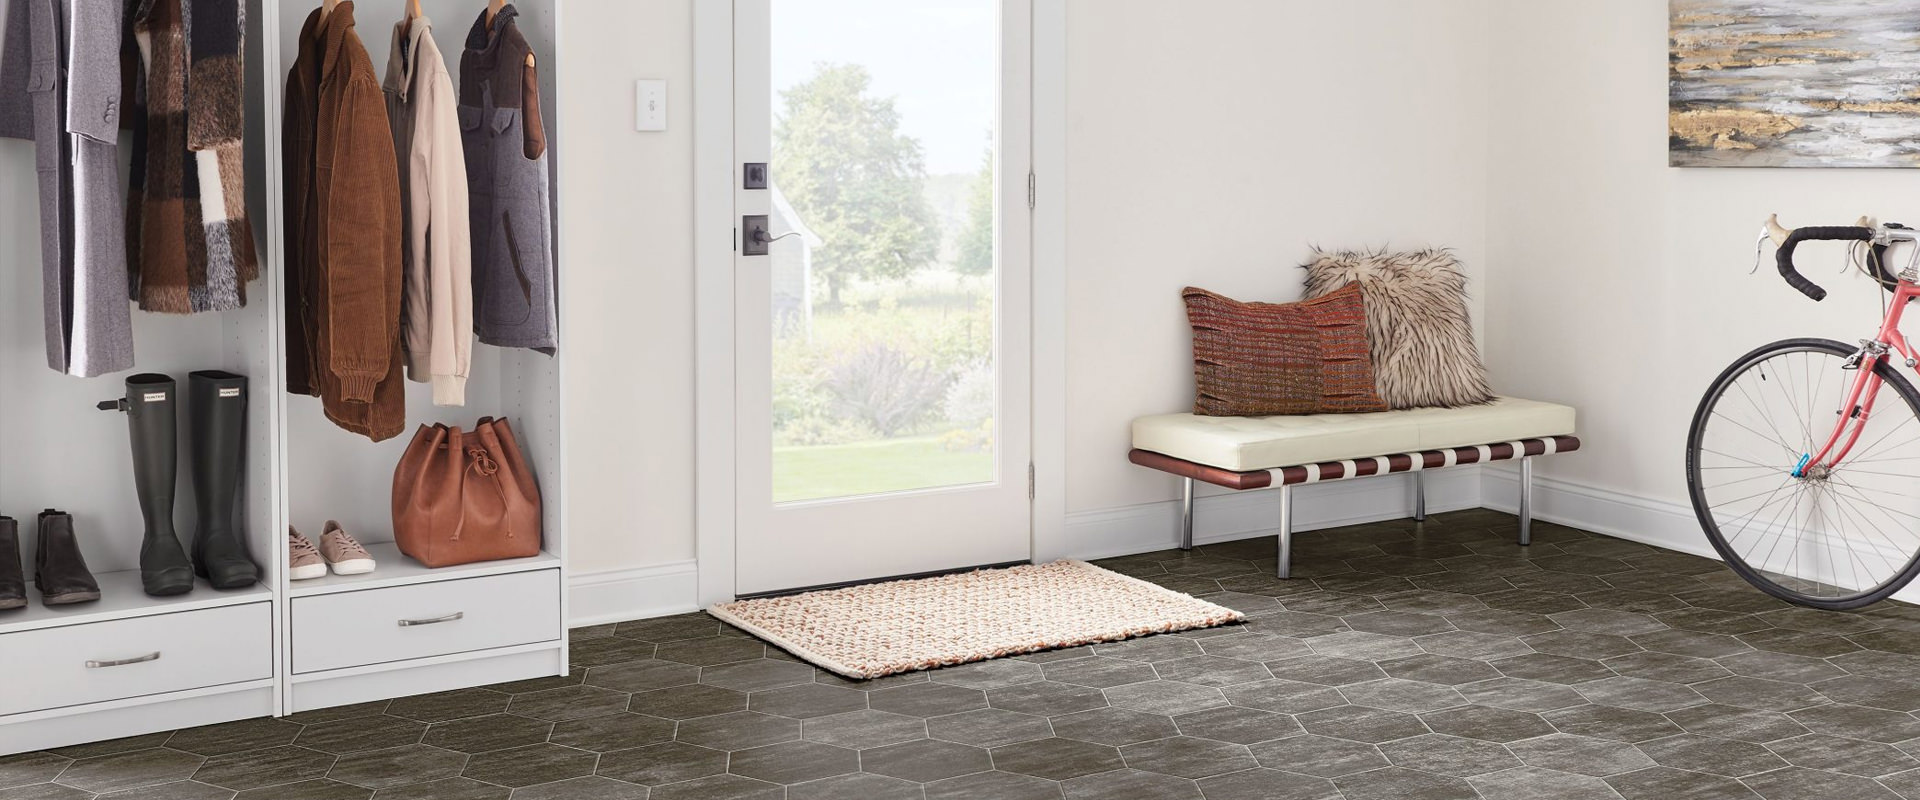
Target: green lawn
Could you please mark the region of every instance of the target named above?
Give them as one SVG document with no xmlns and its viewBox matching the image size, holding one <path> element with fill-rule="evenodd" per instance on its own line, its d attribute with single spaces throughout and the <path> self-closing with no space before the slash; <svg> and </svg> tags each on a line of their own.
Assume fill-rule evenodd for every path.
<svg viewBox="0 0 1920 800">
<path fill-rule="evenodd" d="M 868 494 L 984 482 L 993 479 L 992 453 L 947 451 L 934 437 L 914 437 L 844 445 L 775 447 L 773 458 L 773 493 L 775 502 L 782 502 Z"/>
</svg>

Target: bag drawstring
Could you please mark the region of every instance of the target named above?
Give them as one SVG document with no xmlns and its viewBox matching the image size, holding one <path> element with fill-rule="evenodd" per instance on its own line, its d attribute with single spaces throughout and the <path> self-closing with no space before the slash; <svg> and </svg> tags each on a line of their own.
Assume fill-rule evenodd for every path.
<svg viewBox="0 0 1920 800">
<path fill-rule="evenodd" d="M 492 483 L 499 494 L 503 510 L 503 520 L 507 538 L 512 539 L 515 535 L 512 524 L 512 516 L 504 511 L 507 501 L 507 495 L 497 476 L 499 469 L 498 465 L 484 448 L 474 447 L 467 450 L 470 460 L 468 470 L 492 479 Z M 461 482 L 460 496 L 462 512 L 451 537 L 451 541 L 460 541 L 467 515 L 465 497 L 467 482 L 464 478 Z"/>
</svg>

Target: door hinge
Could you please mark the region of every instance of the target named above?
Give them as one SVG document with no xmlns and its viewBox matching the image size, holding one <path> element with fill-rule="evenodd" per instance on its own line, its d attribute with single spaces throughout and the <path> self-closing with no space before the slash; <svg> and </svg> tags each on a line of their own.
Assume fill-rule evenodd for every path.
<svg viewBox="0 0 1920 800">
<path fill-rule="evenodd" d="M 1036 493 L 1035 489 L 1036 477 L 1034 464 L 1029 461 L 1027 472 L 1028 491 L 1029 501 L 1035 499 Z"/>
<path fill-rule="evenodd" d="M 1030 170 L 1027 177 L 1027 196 L 1028 206 L 1030 210 L 1036 208 L 1037 190 L 1037 178 L 1035 173 Z"/>
</svg>

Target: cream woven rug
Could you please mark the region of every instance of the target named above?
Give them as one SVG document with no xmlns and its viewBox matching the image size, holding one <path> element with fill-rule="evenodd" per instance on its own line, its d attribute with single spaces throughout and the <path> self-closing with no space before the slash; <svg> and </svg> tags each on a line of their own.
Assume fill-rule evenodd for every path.
<svg viewBox="0 0 1920 800">
<path fill-rule="evenodd" d="M 865 585 L 716 605 L 709 613 L 822 668 L 850 678 L 863 679 L 1065 647 L 1220 625 L 1244 619 L 1242 613 L 1079 561 L 1066 561 Z"/>
</svg>

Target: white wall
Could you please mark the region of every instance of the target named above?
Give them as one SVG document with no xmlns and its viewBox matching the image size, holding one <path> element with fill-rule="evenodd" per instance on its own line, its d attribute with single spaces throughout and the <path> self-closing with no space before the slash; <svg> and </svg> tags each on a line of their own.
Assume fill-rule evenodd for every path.
<svg viewBox="0 0 1920 800">
<path fill-rule="evenodd" d="M 1468 266 L 1477 319 L 1487 286 L 1488 50 L 1487 3 L 1372 0 L 1312 3 L 1224 0 L 1198 4 L 1143 0 L 1071 0 L 1068 21 L 1068 343 L 1067 510 L 1079 513 L 1174 499 L 1177 480 L 1127 463 L 1130 420 L 1140 415 L 1187 409 L 1192 403 L 1190 336 L 1179 291 L 1190 284 L 1246 299 L 1281 301 L 1296 299 L 1309 248 L 1453 246 Z"/>
<path fill-rule="evenodd" d="M 1801 250 L 1802 270 L 1832 293 L 1816 304 L 1784 285 L 1769 262 L 1750 277 L 1755 235 L 1766 215 L 1777 211 L 1788 226 L 1847 224 L 1864 213 L 1907 222 L 1920 217 L 1920 184 L 1909 170 L 1673 169 L 1666 166 L 1667 3 L 1663 0 L 1594 3 L 1577 0 L 1498 0 L 1493 8 L 1491 84 L 1493 107 L 1486 341 L 1494 383 L 1502 390 L 1578 407 L 1583 451 L 1541 461 L 1536 473 L 1549 482 L 1608 495 L 1613 506 L 1659 507 L 1660 518 L 1631 525 L 1670 525 L 1675 546 L 1705 545 L 1695 526 L 1673 514 L 1687 503 L 1683 470 L 1684 437 L 1694 408 L 1711 379 L 1738 355 L 1771 340 L 1819 335 L 1850 342 L 1873 334 L 1881 292 L 1861 276 L 1839 276 L 1842 252 L 1836 244 L 1811 244 Z M 1578 512 L 1576 522 L 1646 536 L 1594 507 Z"/>
<path fill-rule="evenodd" d="M 693 329 L 691 171 L 693 133 L 691 0 L 575 0 L 566 5 L 561 42 L 570 57 L 560 90 L 565 100 L 557 125 L 565 147 L 561 165 L 561 231 L 569 280 L 560 287 L 563 314 L 569 316 L 567 399 L 571 567 L 584 574 L 693 559 Z M 668 80 L 669 124 L 667 132 L 635 132 L 633 79 L 660 78 Z"/>
<path fill-rule="evenodd" d="M 1129 420 L 1191 404 L 1188 334 L 1178 290 L 1191 283 L 1248 298 L 1287 300 L 1298 294 L 1298 266 L 1314 242 L 1330 247 L 1450 245 L 1467 261 L 1478 293 L 1486 256 L 1488 69 L 1485 1 L 1437 4 L 1409 0 L 1297 3 L 1225 0 L 1199 5 L 1143 0 L 1070 0 L 1068 14 L 1069 349 L 1068 506 L 1108 545 L 1128 547 L 1113 532 L 1130 527 L 1152 540 L 1173 535 L 1151 512 L 1104 520 L 1102 512 L 1172 499 L 1174 481 L 1125 463 Z M 568 390 L 572 566 L 583 573 L 630 571 L 639 581 L 694 555 L 692 508 L 692 320 L 690 0 L 646 0 L 632 3 L 572 3 L 563 22 L 563 43 L 572 53 L 591 52 L 594 66 L 563 75 L 562 227 L 572 280 L 561 288 L 574 335 Z M 667 77 L 672 120 L 666 134 L 632 133 L 632 78 Z M 1229 532 L 1258 522 L 1260 502 L 1202 512 L 1203 525 Z"/>
</svg>

